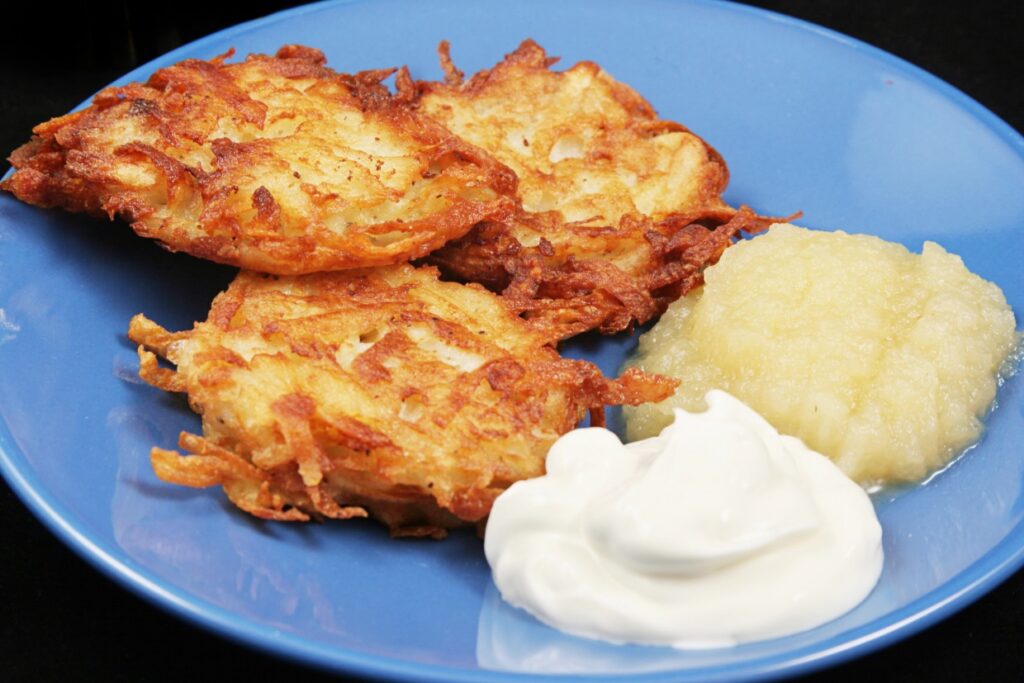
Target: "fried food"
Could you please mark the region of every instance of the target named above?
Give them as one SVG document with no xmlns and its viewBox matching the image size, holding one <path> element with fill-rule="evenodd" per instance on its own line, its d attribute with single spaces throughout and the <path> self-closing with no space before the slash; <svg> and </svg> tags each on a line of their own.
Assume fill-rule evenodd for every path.
<svg viewBox="0 0 1024 683">
<path fill-rule="evenodd" d="M 595 327 L 608 334 L 646 321 L 663 311 L 668 303 L 700 283 L 700 274 L 741 231 L 758 232 L 771 223 L 748 210 L 737 212 L 720 199 L 728 180 L 727 166 L 715 150 L 680 124 L 659 118 L 653 108 L 636 91 L 616 81 L 593 62 L 583 62 L 561 72 L 549 68 L 557 61 L 529 39 L 500 63 L 465 80 L 450 58 L 447 42 L 439 47 L 445 82 L 413 82 L 407 72 L 399 73 L 399 92 L 416 107 L 474 145 L 479 146 L 517 172 L 522 209 L 509 219 L 488 221 L 431 255 L 430 260 L 452 276 L 506 292 L 527 315 L 547 317 L 562 326 L 568 336 Z"/>
<path fill-rule="evenodd" d="M 230 53 L 209 61 L 187 60 L 156 72 L 146 83 L 112 87 L 99 93 L 88 108 L 36 126 L 33 139 L 13 153 L 11 161 L 17 171 L 0 186 L 31 204 L 123 218 L 141 235 L 157 239 L 171 250 L 263 272 L 294 274 L 396 263 L 423 256 L 485 219 L 501 219 L 513 208 L 516 179 L 508 169 L 430 120 L 397 102 L 381 82 L 393 69 L 346 75 L 329 70 L 319 49 L 286 45 L 275 56 L 251 55 L 241 63 L 226 63 Z"/>
<path fill-rule="evenodd" d="M 557 61 L 531 40 L 526 40 L 500 63 L 465 80 L 451 60 L 447 43 L 441 43 L 440 53 L 446 81 L 417 83 L 417 108 L 465 140 L 486 150 L 517 173 L 523 208 L 530 213 L 558 212 L 566 222 L 600 226 L 615 225 L 626 214 L 641 214 L 656 220 L 694 208 L 724 208 L 720 196 L 728 181 L 727 167 L 716 151 L 682 125 L 659 118 L 651 105 L 629 86 L 616 81 L 594 62 L 582 62 L 561 72 L 549 68 Z"/>
<path fill-rule="evenodd" d="M 661 315 L 670 303 L 703 283 L 703 273 L 740 234 L 761 232 L 775 219 L 763 217 L 745 208 L 736 210 L 726 207 L 673 216 L 657 223 L 643 216 L 625 215 L 617 226 L 597 227 L 565 223 L 556 213 L 522 214 L 505 223 L 485 222 L 464 237 L 431 254 L 428 260 L 456 278 L 479 283 L 501 293 L 511 307 L 530 320 L 543 321 L 555 329 L 561 339 L 594 329 L 610 335 Z"/>
<path fill-rule="evenodd" d="M 438 281 L 435 269 L 397 266 L 280 279 L 244 271 L 213 303 L 208 319 L 186 332 L 170 333 L 140 315 L 133 319 L 128 336 L 140 345 L 141 377 L 159 388 L 187 393 L 190 404 L 202 417 L 204 435 L 182 434 L 179 444 L 190 456 L 154 447 L 150 458 L 160 478 L 189 486 L 221 485 L 236 506 L 259 517 L 282 520 L 375 516 L 397 535 L 443 535 L 447 528 L 484 520 L 495 497 L 514 481 L 543 474 L 546 451 L 558 436 L 574 428 L 588 408 L 599 425 L 606 405 L 659 400 L 671 394 L 676 382 L 632 371 L 610 381 L 591 363 L 560 358 L 552 346 L 552 329 L 524 321 L 483 287 Z M 159 367 L 156 354 L 174 363 L 176 371 Z"/>
</svg>

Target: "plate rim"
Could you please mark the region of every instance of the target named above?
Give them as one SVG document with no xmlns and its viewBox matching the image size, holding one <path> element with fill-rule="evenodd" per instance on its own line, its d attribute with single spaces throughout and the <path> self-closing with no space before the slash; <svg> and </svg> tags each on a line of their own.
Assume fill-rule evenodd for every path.
<svg viewBox="0 0 1024 683">
<path fill-rule="evenodd" d="M 0 420 L 0 473 L 16 496 L 49 531 L 94 569 L 162 611 L 238 644 L 319 669 L 380 678 L 436 683 L 440 681 L 485 681 L 497 683 L 515 680 L 565 681 L 574 675 L 530 675 L 508 671 L 462 668 L 423 662 L 406 661 L 325 644 L 312 644 L 291 633 L 270 634 L 267 628 L 151 576 L 127 557 L 110 552 L 92 539 L 86 524 L 43 486 L 9 430 L 6 420 Z M 821 642 L 743 664 L 725 663 L 703 669 L 598 675 L 602 678 L 642 681 L 692 680 L 719 681 L 738 679 L 764 681 L 791 675 L 807 674 L 863 656 L 906 639 L 978 600 L 1024 566 L 1024 519 L 987 552 L 944 583 L 893 612 L 842 634 L 842 642 L 827 648 Z M 1024 160 L 1024 135 L 969 95 L 926 70 L 866 42 L 809 21 L 759 7 L 718 0 L 670 0 L 674 6 L 697 5 L 750 16 L 808 32 L 890 66 L 946 98 L 993 133 Z M 171 50 L 120 76 L 105 87 L 140 79 L 157 69 L 183 59 L 210 44 L 274 24 L 291 17 L 355 4 L 368 4 L 377 0 L 325 0 L 287 9 L 233 25 Z M 71 110 L 88 106 L 91 96 Z M 602 0 L 594 4 L 610 4 L 610 0 Z"/>
</svg>

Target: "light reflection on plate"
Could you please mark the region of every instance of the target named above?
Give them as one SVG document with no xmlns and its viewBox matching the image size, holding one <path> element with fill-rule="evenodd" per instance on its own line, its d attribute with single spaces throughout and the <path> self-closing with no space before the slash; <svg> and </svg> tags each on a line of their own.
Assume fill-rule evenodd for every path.
<svg viewBox="0 0 1024 683">
<path fill-rule="evenodd" d="M 1018 454 L 1024 435 L 1024 383 L 1018 375 L 1004 385 L 981 445 L 924 486 L 874 496 L 885 531 L 886 566 L 879 586 L 864 604 L 841 619 L 802 635 L 725 650 L 682 652 L 667 648 L 615 647 L 558 634 L 500 602 L 490 580 L 480 541 L 467 532 L 440 543 L 394 542 L 372 522 L 297 526 L 265 524 L 238 514 L 217 491 L 186 491 L 157 482 L 148 465 L 149 447 L 173 445 L 178 431 L 199 426 L 183 402 L 131 380 L 134 351 L 123 335 L 130 316 L 141 311 L 174 330 L 204 316 L 210 299 L 231 278 L 231 270 L 163 252 L 123 227 L 30 208 L 2 195 L 0 207 L 0 465 L 12 487 L 60 538 L 124 585 L 190 619 L 273 652 L 349 673 L 421 680 L 509 680 L 511 669 L 572 670 L 663 680 L 753 677 L 806 670 L 866 651 L 925 626 L 989 589 L 1024 562 L 1024 464 Z M 455 61 L 467 72 L 490 65 L 529 35 L 568 63 L 591 58 L 647 96 L 665 117 L 685 122 L 724 154 L 733 177 L 726 199 L 775 215 L 804 210 L 803 225 L 869 232 L 919 249 L 922 239 L 934 239 L 963 257 L 969 268 L 1002 286 L 1020 321 L 1024 294 L 1019 254 L 1024 253 L 1024 141 L 988 112 L 926 74 L 877 51 L 818 29 L 739 6 L 694 1 L 469 3 L 386 0 L 301 8 L 203 39 L 125 77 L 138 80 L 161 65 L 189 57 L 211 57 L 234 45 L 240 55 L 298 41 L 324 48 L 333 67 L 347 71 L 408 62 L 416 76 L 438 77 L 433 48 L 441 38 L 451 39 Z M 574 341 L 568 349 L 615 373 L 632 339 Z M 53 415 L 72 416 L 55 429 Z"/>
</svg>

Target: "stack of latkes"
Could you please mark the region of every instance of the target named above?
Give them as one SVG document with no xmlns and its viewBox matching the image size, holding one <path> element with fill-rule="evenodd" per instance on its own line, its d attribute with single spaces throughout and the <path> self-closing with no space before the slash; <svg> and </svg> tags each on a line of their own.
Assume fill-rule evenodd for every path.
<svg viewBox="0 0 1024 683">
<path fill-rule="evenodd" d="M 546 450 L 590 411 L 592 423 L 601 424 L 605 406 L 662 400 L 676 382 L 632 370 L 608 380 L 592 363 L 559 357 L 557 342 L 590 330 L 617 333 L 659 315 L 670 302 L 701 283 L 702 273 L 740 233 L 761 231 L 771 221 L 721 201 L 728 174 L 721 156 L 682 125 L 661 119 L 639 94 L 587 61 L 562 72 L 538 45 L 528 40 L 496 66 L 465 79 L 441 44 L 444 82 L 415 81 L 407 69 L 398 70 L 392 90 L 383 84 L 395 68 L 344 74 L 329 69 L 320 50 L 296 46 L 230 63 L 231 53 L 208 61 L 188 60 L 157 71 L 146 83 L 107 88 L 85 109 L 37 126 L 33 139 L 11 155 L 16 172 L 1 186 L 26 202 L 126 220 L 138 234 L 156 239 L 166 248 L 241 268 L 236 280 L 213 301 L 208 318 L 186 332 L 169 332 L 141 315 L 132 319 L 128 336 L 138 344 L 142 378 L 160 389 L 184 393 L 202 420 L 203 435 L 181 434 L 182 455 L 156 446 L 150 456 L 159 478 L 188 486 L 221 485 L 234 504 L 257 517 L 281 520 L 374 516 L 396 535 L 441 537 L 452 527 L 484 522 L 495 497 L 515 481 L 543 474 Z"/>
</svg>

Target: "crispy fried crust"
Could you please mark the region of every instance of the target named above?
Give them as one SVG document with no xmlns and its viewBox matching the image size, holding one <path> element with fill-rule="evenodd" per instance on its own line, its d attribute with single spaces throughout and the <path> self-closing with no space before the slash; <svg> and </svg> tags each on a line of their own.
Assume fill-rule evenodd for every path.
<svg viewBox="0 0 1024 683">
<path fill-rule="evenodd" d="M 724 250 L 740 235 L 760 232 L 777 219 L 760 216 L 744 207 L 737 211 L 729 208 L 703 210 L 687 215 L 678 215 L 656 223 L 644 217 L 626 216 L 617 227 L 596 227 L 563 223 L 556 214 L 522 214 L 511 223 L 482 223 L 468 235 L 432 254 L 429 260 L 455 279 L 479 282 L 496 291 L 501 291 L 509 306 L 535 322 L 542 320 L 563 339 L 595 328 L 608 335 L 645 322 L 661 314 L 671 302 L 703 283 L 703 269 L 716 262 Z"/>
<path fill-rule="evenodd" d="M 562 339 L 593 329 L 610 335 L 661 315 L 670 303 L 703 282 L 703 268 L 716 262 L 721 254 L 740 235 L 760 232 L 779 219 L 760 216 L 745 207 L 735 210 L 727 207 L 677 215 L 656 223 L 643 216 L 625 216 L 617 227 L 597 227 L 566 223 L 555 213 L 520 215 L 504 223 L 484 222 L 462 238 L 429 255 L 428 259 L 451 278 L 480 283 L 502 294 L 513 309 L 533 320 L 544 320 Z"/>
<path fill-rule="evenodd" d="M 139 315 L 132 322 L 128 336 L 140 345 L 141 377 L 159 388 L 187 393 L 192 408 L 202 415 L 204 437 L 184 433 L 179 444 L 190 456 L 155 448 L 151 457 L 158 477 L 189 486 L 222 485 L 234 504 L 258 517 L 301 521 L 312 517 L 347 518 L 369 514 L 384 521 L 396 535 L 442 535 L 447 528 L 484 520 L 495 497 L 514 481 L 542 474 L 547 450 L 557 437 L 575 426 L 588 408 L 598 424 L 607 405 L 661 400 L 672 392 L 675 381 L 634 373 L 609 381 L 591 363 L 560 358 L 551 345 L 552 328 L 523 321 L 497 297 L 478 286 L 440 282 L 434 269 L 403 266 L 283 279 L 244 272 L 214 302 L 208 319 L 187 332 L 170 333 Z M 158 368 L 155 353 L 177 365 L 175 371 Z"/>
<path fill-rule="evenodd" d="M 429 260 L 452 278 L 481 283 L 496 291 L 503 291 L 517 310 L 532 318 L 548 320 L 567 336 L 595 328 L 605 333 L 618 332 L 660 314 L 670 302 L 701 282 L 702 273 L 741 232 L 760 232 L 774 220 L 729 207 L 720 199 L 729 178 L 725 163 L 715 150 L 680 124 L 660 119 L 647 101 L 589 61 L 557 73 L 550 68 L 554 62 L 537 43 L 527 40 L 495 67 L 477 73 L 467 81 L 452 62 L 446 42 L 439 48 L 445 81 L 414 83 L 405 71 L 397 81 L 402 98 L 517 171 L 523 208 L 510 218 L 480 223 L 473 231 L 430 255 Z"/>
<path fill-rule="evenodd" d="M 142 236 L 158 239 L 169 249 L 264 272 L 294 274 L 396 263 L 421 256 L 468 231 L 477 221 L 502 218 L 514 207 L 515 175 L 492 158 L 395 100 L 381 83 L 391 69 L 347 75 L 328 70 L 320 50 L 286 45 L 273 57 L 252 54 L 243 62 L 226 64 L 227 54 L 210 61 L 188 60 L 157 71 L 147 83 L 108 88 L 97 95 L 89 108 L 36 126 L 33 139 L 10 156 L 16 172 L 0 186 L 31 204 L 123 218 Z"/>
<path fill-rule="evenodd" d="M 465 80 L 450 59 L 447 42 L 439 48 L 446 77 L 444 82 L 399 80 L 405 98 L 414 100 L 417 108 L 465 140 L 484 149 L 516 172 L 524 210 L 533 213 L 558 211 L 567 222 L 600 226 L 615 225 L 627 214 L 640 214 L 659 220 L 673 214 L 699 208 L 724 208 L 720 196 L 729 181 L 727 167 L 716 150 L 678 123 L 659 118 L 651 105 L 630 87 L 613 79 L 594 62 L 582 62 L 561 72 L 549 68 L 557 61 L 531 40 L 526 40 L 500 63 Z"/>
</svg>

